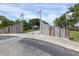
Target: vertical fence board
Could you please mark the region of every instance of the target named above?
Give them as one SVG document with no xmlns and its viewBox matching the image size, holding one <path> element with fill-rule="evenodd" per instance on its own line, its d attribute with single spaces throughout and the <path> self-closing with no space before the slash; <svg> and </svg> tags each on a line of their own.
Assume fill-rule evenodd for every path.
<svg viewBox="0 0 79 59">
<path fill-rule="evenodd" d="M 66 33 L 67 33 L 65 27 L 62 28 L 58 27 L 49 26 L 49 25 L 42 22 L 41 23 L 40 22 L 41 26 L 40 30 L 41 34 L 45 35 L 49 35 L 54 37 L 67 38 L 68 37 Z"/>
<path fill-rule="evenodd" d="M 6 33 L 19 33 L 23 32 L 23 24 L 21 23 L 20 23 L 10 26 L 0 29 L 0 32 L 1 34 Z"/>
</svg>

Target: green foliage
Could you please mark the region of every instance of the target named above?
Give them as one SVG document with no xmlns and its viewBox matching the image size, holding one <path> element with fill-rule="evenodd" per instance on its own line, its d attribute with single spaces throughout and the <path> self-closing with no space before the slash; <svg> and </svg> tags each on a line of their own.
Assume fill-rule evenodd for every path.
<svg viewBox="0 0 79 59">
<path fill-rule="evenodd" d="M 55 19 L 54 24 L 55 26 L 62 27 L 66 26 L 65 23 L 66 25 L 65 21 L 66 23 L 65 17 L 65 13 L 62 17 L 61 15 L 60 17 Z"/>
<path fill-rule="evenodd" d="M 48 23 L 42 20 L 40 21 L 46 24 L 48 24 Z"/>
<path fill-rule="evenodd" d="M 20 19 L 18 19 L 14 21 L 16 22 L 14 23 L 20 23 L 21 22 Z"/>
<path fill-rule="evenodd" d="M 0 28 L 1 28 L 12 25 L 12 24 L 15 22 L 10 20 L 4 16 L 0 16 L 0 22 L 1 20 Z"/>
<path fill-rule="evenodd" d="M 0 20 L 3 22 L 0 24 L 0 28 L 2 28 L 13 25 L 14 24 L 21 23 L 22 21 L 23 25 L 23 29 L 24 31 L 28 31 L 28 30 L 32 29 L 32 26 L 37 25 L 39 28 L 40 24 L 40 20 L 39 18 L 34 18 L 29 20 L 29 22 L 26 21 L 28 20 L 23 19 L 25 20 L 22 20 L 18 19 L 14 21 L 9 19 L 4 16 L 0 16 Z M 46 23 L 46 22 L 41 20 L 41 21 L 47 24 L 49 23 Z"/>
<path fill-rule="evenodd" d="M 8 26 L 22 22 L 23 24 L 23 30 L 33 29 L 32 28 L 33 25 L 38 25 L 39 27 L 39 19 L 38 18 L 30 19 L 28 23 L 26 20 L 19 21 L 21 20 L 19 19 L 15 20 L 17 21 L 10 20 L 4 16 L 0 16 L 0 22 L 1 20 L 0 28 L 4 28 L 4 27 Z"/>
<path fill-rule="evenodd" d="M 40 24 L 40 21 L 44 22 L 45 24 L 49 24 L 48 23 L 44 21 L 39 19 L 40 18 L 32 18 L 34 19 L 30 19 L 28 23 L 28 26 L 31 30 L 32 28 L 32 26 L 37 25 L 39 28 Z"/>
<path fill-rule="evenodd" d="M 39 20 L 41 19 L 35 18 L 34 19 L 30 19 L 28 23 L 29 28 L 31 29 L 33 25 L 34 27 L 34 25 L 41 26 L 38 24 L 40 24 Z"/>
<path fill-rule="evenodd" d="M 26 20 L 22 20 L 21 22 L 23 23 L 23 29 L 24 31 L 29 29 L 28 26 L 28 24 Z"/>
<path fill-rule="evenodd" d="M 79 41 L 79 31 L 70 31 L 70 35 L 69 38 L 70 36 L 70 40 Z"/>
<path fill-rule="evenodd" d="M 79 4 L 77 4 L 72 7 L 68 8 L 69 11 L 67 13 L 70 12 L 74 12 L 73 15 L 74 19 L 67 20 L 67 25 L 69 29 L 74 28 L 74 24 L 78 22 L 79 20 Z M 55 19 L 54 24 L 56 26 L 62 27 L 66 27 L 66 20 L 65 15 L 66 13 L 64 13 L 63 15 L 58 18 Z"/>
</svg>

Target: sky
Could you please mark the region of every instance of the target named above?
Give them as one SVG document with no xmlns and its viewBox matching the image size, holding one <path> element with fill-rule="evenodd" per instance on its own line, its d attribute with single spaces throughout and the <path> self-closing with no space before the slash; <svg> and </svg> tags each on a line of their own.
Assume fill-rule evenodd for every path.
<svg viewBox="0 0 79 59">
<path fill-rule="evenodd" d="M 24 20 L 25 18 L 28 22 L 29 19 L 35 18 L 39 18 L 39 12 L 41 8 L 42 17 L 41 15 L 42 20 L 43 20 L 49 23 L 49 24 L 53 24 L 53 22 L 55 19 L 56 18 L 60 17 L 62 15 L 69 10 L 67 9 L 75 5 L 75 3 L 1 3 L 0 6 L 0 15 L 6 16 L 8 18 L 12 20 L 15 20 L 21 18 L 20 16 L 23 12 L 24 16 Z"/>
</svg>

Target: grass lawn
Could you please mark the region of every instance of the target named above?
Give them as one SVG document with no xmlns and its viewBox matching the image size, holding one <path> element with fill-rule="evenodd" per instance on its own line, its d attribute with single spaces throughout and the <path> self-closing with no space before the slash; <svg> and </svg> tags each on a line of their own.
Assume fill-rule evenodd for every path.
<svg viewBox="0 0 79 59">
<path fill-rule="evenodd" d="M 69 38 L 70 36 L 70 40 L 79 41 L 79 31 L 70 31 L 70 35 Z"/>
</svg>

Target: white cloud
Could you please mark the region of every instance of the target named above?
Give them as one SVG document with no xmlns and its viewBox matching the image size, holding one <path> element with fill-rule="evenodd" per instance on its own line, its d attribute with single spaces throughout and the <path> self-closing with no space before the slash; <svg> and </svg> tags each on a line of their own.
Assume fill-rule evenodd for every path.
<svg viewBox="0 0 79 59">
<path fill-rule="evenodd" d="M 8 18 L 11 18 L 11 17 L 9 17 L 9 15 L 16 17 L 16 18 L 19 18 L 20 17 L 21 13 L 24 13 L 24 17 L 26 19 L 36 18 L 40 16 L 35 14 L 37 12 L 37 10 L 39 10 L 41 6 L 41 8 L 43 13 L 42 18 L 44 20 L 49 23 L 52 24 L 52 22 L 55 20 L 55 18 L 59 17 L 61 15 L 67 11 L 68 5 L 64 5 L 64 4 L 52 4 L 52 5 L 51 4 L 43 4 L 43 5 L 42 4 L 37 4 L 37 5 L 36 4 L 31 6 L 31 7 L 26 4 L 16 4 L 20 6 L 16 6 L 16 5 L 14 6 L 9 4 L 0 4 L 0 12 L 6 13 L 8 17 Z M 30 7 L 31 8 L 31 7 L 35 7 L 34 10 L 31 10 L 31 11 L 27 11 L 27 9 L 23 9 L 19 7 L 25 7 L 26 6 L 26 7 Z M 35 12 L 35 13 L 32 12 Z M 26 5 L 27 5 L 27 6 Z M 38 8 L 37 8 L 38 7 Z M 47 15 L 46 14 L 47 14 Z M 45 16 L 46 15 L 46 16 Z"/>
<path fill-rule="evenodd" d="M 51 25 L 53 25 L 53 20 L 54 22 L 55 18 L 59 17 L 55 14 L 51 14 L 46 17 L 44 16 L 43 15 L 42 19 L 47 22 Z"/>
<path fill-rule="evenodd" d="M 2 12 L 15 15 L 18 16 L 22 15 L 20 14 L 23 13 L 26 15 L 31 13 L 28 11 L 23 10 L 17 7 L 9 6 L 7 4 L 5 5 L 0 5 L 0 12 Z"/>
<path fill-rule="evenodd" d="M 19 7 L 12 6 L 5 4 L 7 5 L 3 4 L 5 5 L 0 5 L 0 12 L 6 13 L 3 15 L 8 17 L 7 18 L 15 19 L 16 18 L 16 19 L 20 18 L 21 13 L 24 13 L 24 18 L 28 20 L 28 19 L 35 18 L 39 17 L 31 13 L 33 12 L 25 10 L 24 10 Z M 24 4 L 21 4 L 21 6 L 24 6 Z M 11 18 L 11 16 L 15 17 L 15 18 Z M 6 14 L 7 14 L 7 15 L 6 16 Z"/>
<path fill-rule="evenodd" d="M 65 5 L 64 4 L 61 8 L 60 13 L 62 13 L 62 14 L 66 12 L 67 12 L 69 7 Z"/>
<path fill-rule="evenodd" d="M 37 18 L 38 16 L 34 14 L 33 14 L 32 13 L 26 10 L 26 11 L 18 7 L 11 6 L 6 4 L 6 5 L 0 5 L 0 10 L 1 12 L 6 12 L 8 15 L 12 15 L 16 17 L 19 18 L 21 13 L 24 13 L 24 18 L 26 18 L 26 19 Z M 45 20 L 46 22 L 51 23 L 55 20 L 56 17 L 58 17 L 58 15 L 57 14 L 55 14 L 57 11 L 53 11 L 53 10 L 45 10 L 44 8 L 43 12 L 45 12 L 45 13 L 49 13 L 49 15 L 46 17 L 46 16 L 43 16 L 43 20 Z M 65 10 L 67 8 L 67 6 L 62 6 L 63 7 L 59 6 L 59 7 L 61 7 L 61 10 L 60 13 L 62 13 L 65 12 L 66 10 Z M 55 8 L 58 8 L 58 5 L 54 5 Z M 20 4 L 20 6 L 25 6 L 25 4 Z M 49 5 L 43 5 L 44 6 L 46 7 L 46 6 L 49 6 Z M 53 14 L 51 12 L 55 12 Z M 47 7 L 47 8 L 49 8 Z M 42 5 L 41 6 L 42 6 Z"/>
</svg>

